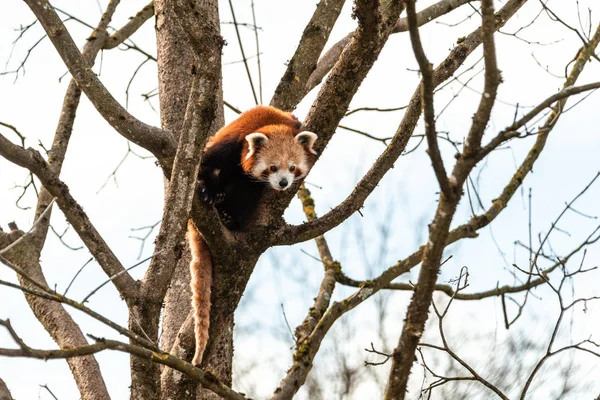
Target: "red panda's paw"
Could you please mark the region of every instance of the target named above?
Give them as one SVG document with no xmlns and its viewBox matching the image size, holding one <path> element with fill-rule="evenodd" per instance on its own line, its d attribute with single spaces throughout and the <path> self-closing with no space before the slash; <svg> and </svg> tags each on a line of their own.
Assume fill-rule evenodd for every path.
<svg viewBox="0 0 600 400">
<path fill-rule="evenodd" d="M 230 230 L 234 230 L 238 227 L 237 226 L 235 219 L 225 211 L 223 210 L 219 210 L 219 212 L 220 218 L 223 224 L 226 227 Z"/>
<path fill-rule="evenodd" d="M 196 190 L 201 200 L 208 204 L 212 205 L 215 204 L 218 194 L 213 190 L 206 183 L 203 179 L 198 179 L 196 185 Z"/>
<path fill-rule="evenodd" d="M 217 193 L 216 195 L 214 204 L 217 205 L 222 203 L 225 199 L 225 193 Z"/>
</svg>

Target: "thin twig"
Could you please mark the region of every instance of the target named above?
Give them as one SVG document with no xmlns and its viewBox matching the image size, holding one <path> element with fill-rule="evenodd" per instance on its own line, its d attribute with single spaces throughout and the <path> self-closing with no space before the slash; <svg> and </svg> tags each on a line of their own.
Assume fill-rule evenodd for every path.
<svg viewBox="0 0 600 400">
<path fill-rule="evenodd" d="M 256 105 L 260 104 L 259 103 L 250 71 L 245 53 L 238 26 L 233 5 L 232 0 L 229 0 L 229 4 L 233 20 L 237 38 L 241 53 L 248 79 L 252 92 L 254 99 Z"/>
<path fill-rule="evenodd" d="M 70 288 L 76 279 L 86 266 L 93 261 L 93 257 L 90 257 L 82 266 L 77 272 L 72 279 L 63 294 L 63 296 L 66 296 Z"/>
<path fill-rule="evenodd" d="M 413 50 L 418 63 L 422 76 L 421 88 L 422 92 L 421 96 L 421 100 L 423 111 L 426 136 L 428 144 L 428 152 L 431 159 L 434 171 L 442 192 L 445 197 L 450 198 L 454 196 L 454 189 L 450 183 L 444 165 L 439 149 L 437 138 L 435 123 L 434 99 L 433 94 L 435 86 L 433 80 L 433 68 L 426 56 L 422 45 L 419 33 L 415 5 L 415 0 L 407 0 L 406 5 L 408 27 Z"/>
<path fill-rule="evenodd" d="M 257 25 L 254 4 L 254 0 L 251 0 L 251 7 L 253 24 L 253 28 L 255 36 L 256 54 L 258 74 L 259 96 L 260 104 L 263 104 L 263 97 L 262 78 L 262 74 L 260 56 L 261 52 L 260 54 L 259 38 Z"/>
<path fill-rule="evenodd" d="M 90 292 L 80 303 L 85 304 L 89 299 L 92 296 L 107 284 L 122 274 L 127 272 L 139 266 L 163 252 L 167 250 L 164 249 L 152 255 L 125 269 L 111 276 L 105 281 L 97 287 Z"/>
</svg>

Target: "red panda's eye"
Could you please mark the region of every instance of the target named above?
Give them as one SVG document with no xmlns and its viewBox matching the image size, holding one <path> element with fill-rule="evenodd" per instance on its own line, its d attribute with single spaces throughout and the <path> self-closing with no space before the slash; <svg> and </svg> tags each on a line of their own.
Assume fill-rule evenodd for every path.
<svg viewBox="0 0 600 400">
<path fill-rule="evenodd" d="M 294 166 L 290 166 L 289 171 L 290 169 L 290 173 L 291 172 L 295 171 L 296 167 Z"/>
<path fill-rule="evenodd" d="M 270 166 L 270 170 L 273 172 L 275 172 L 279 169 L 275 166 Z"/>
</svg>

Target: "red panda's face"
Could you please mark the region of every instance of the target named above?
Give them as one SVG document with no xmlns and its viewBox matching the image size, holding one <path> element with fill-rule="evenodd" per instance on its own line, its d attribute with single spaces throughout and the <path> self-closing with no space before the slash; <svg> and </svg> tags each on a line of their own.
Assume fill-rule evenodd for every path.
<svg viewBox="0 0 600 400">
<path fill-rule="evenodd" d="M 313 165 L 316 158 L 313 146 L 317 136 L 311 132 L 302 132 L 294 136 L 287 134 L 280 134 L 266 135 L 262 133 L 253 133 L 245 137 L 250 147 L 246 157 L 247 172 L 251 174 L 253 178 L 268 183 L 274 190 L 281 191 L 289 189 L 297 181 L 305 177 Z"/>
</svg>

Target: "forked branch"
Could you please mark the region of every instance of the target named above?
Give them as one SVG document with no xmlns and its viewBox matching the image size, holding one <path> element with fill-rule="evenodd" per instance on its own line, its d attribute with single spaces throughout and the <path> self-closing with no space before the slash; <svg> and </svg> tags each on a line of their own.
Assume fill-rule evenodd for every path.
<svg viewBox="0 0 600 400">
<path fill-rule="evenodd" d="M 332 210 L 328 212 L 321 217 L 298 226 L 284 226 L 273 238 L 273 245 L 289 245 L 312 239 L 332 229 L 340 224 L 361 208 L 368 197 L 383 177 L 401 155 L 413 133 L 421 114 L 421 92 L 418 87 L 414 93 L 397 130 L 389 145 L 356 186 L 352 193 L 343 201 Z M 476 29 L 470 34 L 456 47 L 448 55 L 433 72 L 433 82 L 436 87 L 451 77 L 463 64 L 466 59 L 482 42 L 481 29 Z M 509 0 L 495 15 L 495 30 L 502 28 L 522 6 L 526 0 Z M 318 119 L 329 115 L 325 110 L 330 106 L 326 104 L 336 104 L 335 98 L 323 95 L 328 101 L 319 105 L 319 112 L 315 111 L 314 115 L 319 115 Z M 310 128 L 312 122 L 304 122 Z M 321 133 L 320 128 L 315 130 Z M 328 141 L 327 136 L 324 142 Z M 330 119 L 325 120 L 330 123 Z"/>
<path fill-rule="evenodd" d="M 98 111 L 108 123 L 124 137 L 154 154 L 159 160 L 174 156 L 175 150 L 175 144 L 171 134 L 159 128 L 153 127 L 138 120 L 122 107 L 104 86 L 85 61 L 63 23 L 47 0 L 24 0 L 38 19 L 75 80 Z"/>
<path fill-rule="evenodd" d="M 291 112 L 306 94 L 305 90 L 306 82 L 316 67 L 318 59 L 329 37 L 329 35 L 337 19 L 346 0 L 321 0 L 318 4 L 316 9 L 311 19 L 304 30 L 301 40 L 292 58 L 288 64 L 287 68 L 274 93 L 271 103 L 272 106 Z"/>
<path fill-rule="evenodd" d="M 143 8 L 122 27 L 110 35 L 105 41 L 102 47 L 104 49 L 113 49 L 128 39 L 149 19 L 154 16 L 154 2 L 152 1 Z"/>
<path fill-rule="evenodd" d="M 123 272 L 124 268 L 92 223 L 82 208 L 71 195 L 68 186 L 58 178 L 52 169 L 37 151 L 30 149 L 24 149 L 15 145 L 0 134 L 0 155 L 17 165 L 27 169 L 36 175 L 51 195 L 56 198 L 56 202 L 69 222 L 108 276 L 120 274 L 114 281 L 115 285 L 125 300 L 137 298 L 137 284 L 129 274 Z"/>
<path fill-rule="evenodd" d="M 345 48 L 350 42 L 353 36 L 352 32 L 336 43 L 328 50 L 323 55 L 319 60 L 315 69 L 311 74 L 306 84 L 305 91 L 307 93 L 318 85 L 334 66 Z M 477 0 L 440 0 L 440 1 L 424 9 L 417 14 L 417 25 L 421 26 L 433 21 L 440 17 L 449 13 L 459 7 Z M 399 18 L 391 33 L 398 33 L 408 31 L 407 18 Z"/>
</svg>

